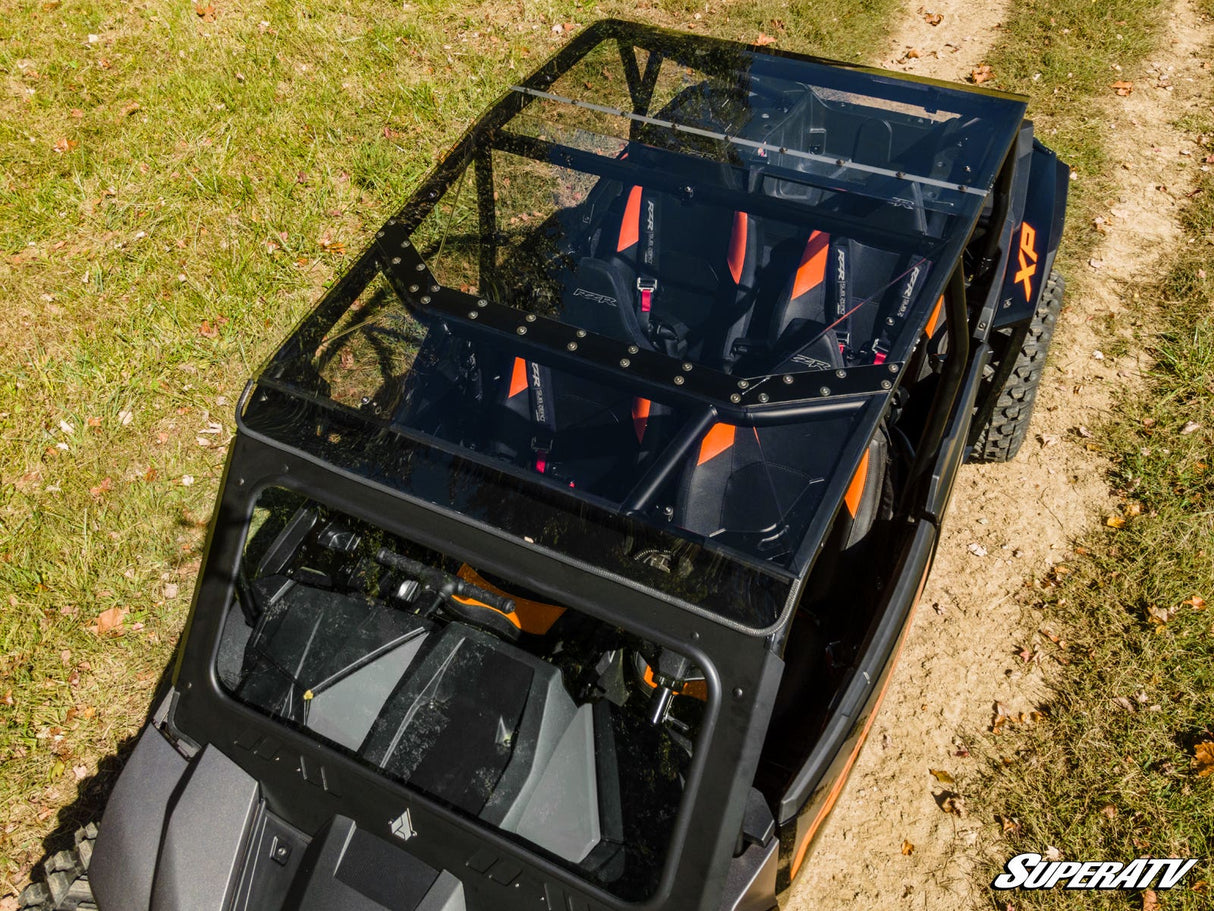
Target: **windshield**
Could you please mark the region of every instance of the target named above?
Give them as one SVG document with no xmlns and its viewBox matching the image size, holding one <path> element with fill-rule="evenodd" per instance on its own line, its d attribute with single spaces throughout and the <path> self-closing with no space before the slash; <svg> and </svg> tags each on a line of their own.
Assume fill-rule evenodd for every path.
<svg viewBox="0 0 1214 911">
<path fill-rule="evenodd" d="M 625 899 L 644 899 L 656 886 L 711 694 L 704 673 L 687 657 L 431 550 L 284 490 L 270 488 L 257 499 L 239 574 L 238 597 L 226 621 L 216 670 L 224 688 L 238 699 L 355 756 L 379 772 L 548 854 Z"/>
</svg>

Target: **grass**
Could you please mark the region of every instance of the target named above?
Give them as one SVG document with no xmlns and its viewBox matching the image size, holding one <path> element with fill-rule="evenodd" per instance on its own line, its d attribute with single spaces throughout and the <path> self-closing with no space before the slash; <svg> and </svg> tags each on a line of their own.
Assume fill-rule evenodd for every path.
<svg viewBox="0 0 1214 911">
<path fill-rule="evenodd" d="M 184 622 L 240 388 L 261 361 L 480 109 L 562 43 L 569 32 L 603 16 L 620 16 L 750 41 L 766 33 L 782 48 L 862 60 L 883 44 L 894 0 L 836 0 L 826 12 L 811 3 L 545 0 L 513 5 L 423 0 L 396 3 L 245 0 L 128 4 L 83 0 L 0 0 L 0 288 L 7 312 L 0 328 L 0 841 L 0 902 L 11 902 L 52 830 L 69 830 L 98 808 L 78 792 L 101 793 L 110 777 L 97 766 L 136 730 Z"/>
<path fill-rule="evenodd" d="M 1186 238 L 1158 278 L 1137 289 L 1139 314 L 1154 334 L 1146 340 L 1154 363 L 1144 389 L 1123 395 L 1102 433 L 1111 463 L 1111 481 L 1121 505 L 1077 550 L 1077 558 L 1038 583 L 1031 613 L 1055 692 L 1040 724 L 987 738 L 987 772 L 978 803 L 1002 825 L 993 863 L 982 873 L 988 881 L 1008 856 L 1054 847 L 1067 859 L 1129 860 L 1141 856 L 1200 858 L 1199 866 L 1174 890 L 1154 896 L 1164 909 L 1208 909 L 1214 902 L 1214 776 L 1201 777 L 1197 746 L 1214 740 L 1214 608 L 1204 604 L 1214 600 L 1214 382 L 1214 180 L 1207 171 L 1183 215 Z M 991 894 L 997 907 L 1115 909 L 1154 907 L 1143 893 L 1052 891 Z M 1082 142 L 1099 128 L 1077 112 L 1094 107 L 1078 94 L 1049 116 L 1062 142 Z M 1206 140 L 1204 154 L 1214 153 L 1214 120 L 1192 114 L 1177 126 Z M 1153 47 L 1144 34 L 1120 39 L 1137 47 L 1136 58 L 1116 55 L 1127 71 Z M 1099 51 L 1091 65 L 1106 74 L 1110 44 L 1096 36 L 1085 39 Z M 1052 8 L 1071 11 L 1087 4 L 1030 2 L 1041 23 Z M 1104 76 L 1064 90 L 1096 97 L 1103 91 Z M 1092 242 L 1080 225 L 1077 255 L 1085 256 Z M 1093 146 L 1081 161 L 1102 162 L 1100 149 Z M 1072 67 L 1072 54 L 1058 48 L 1061 68 Z M 1080 181 L 1081 205 L 1096 198 Z M 1033 29 L 1015 40 L 1032 40 Z"/>
</svg>

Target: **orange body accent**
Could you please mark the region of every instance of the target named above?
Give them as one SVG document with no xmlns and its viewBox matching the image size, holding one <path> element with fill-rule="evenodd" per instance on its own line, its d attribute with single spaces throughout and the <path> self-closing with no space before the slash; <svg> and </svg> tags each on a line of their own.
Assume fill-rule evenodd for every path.
<svg viewBox="0 0 1214 911">
<path fill-rule="evenodd" d="M 642 190 L 641 186 L 634 186 L 629 194 L 624 213 L 617 245 L 617 252 L 621 252 L 636 244 L 639 238 L 640 216 L 640 209 Z"/>
<path fill-rule="evenodd" d="M 889 670 L 853 749 L 827 797 L 822 808 L 814 819 L 797 851 L 791 867 L 790 879 L 795 878 L 817 831 L 821 826 L 840 795 L 853 765 L 865 741 L 882 703 L 904 644 L 906 632 L 913 621 L 917 606 L 928 576 L 928 570 L 925 569 L 897 646 L 889 664 Z"/>
<path fill-rule="evenodd" d="M 828 234 L 818 231 L 813 231 L 809 238 L 796 273 L 792 294 L 794 300 L 824 282 L 830 238 Z"/>
<path fill-rule="evenodd" d="M 527 365 L 523 358 L 516 357 L 514 361 L 510 387 L 508 397 L 512 398 L 528 388 Z"/>
<path fill-rule="evenodd" d="M 869 451 L 866 450 L 849 485 L 845 495 L 844 501 L 849 513 L 855 518 L 866 483 L 869 465 Z"/>
<path fill-rule="evenodd" d="M 646 430 L 652 404 L 651 400 L 643 398 L 634 398 L 632 405 L 632 418 L 636 435 L 638 442 L 642 441 Z"/>
<path fill-rule="evenodd" d="M 1035 230 L 1026 222 L 1022 222 L 1018 255 L 1019 270 L 1014 277 L 1014 283 L 1023 283 L 1026 301 L 1031 300 L 1031 278 L 1036 274 L 1038 255 L 1035 249 Z"/>
<path fill-rule="evenodd" d="M 735 284 L 740 283 L 743 268 L 745 263 L 748 228 L 748 216 L 743 212 L 737 212 L 734 216 L 732 233 L 730 239 L 727 259 L 729 270 Z"/>
<path fill-rule="evenodd" d="M 939 299 L 929 318 L 926 329 L 926 335 L 928 339 L 932 338 L 939 327 L 939 325 L 943 310 L 944 299 L 943 294 Z"/>
<path fill-rule="evenodd" d="M 676 691 L 679 695 L 685 695 L 706 703 L 708 696 L 707 680 L 702 679 L 685 681 L 682 687 Z M 651 688 L 656 689 L 657 683 L 651 666 L 646 663 L 643 678 L 644 683 Z"/>
<path fill-rule="evenodd" d="M 702 441 L 697 461 L 697 465 L 705 463 L 730 448 L 734 442 L 736 428 L 732 425 L 717 423 L 706 433 Z"/>
<path fill-rule="evenodd" d="M 538 635 L 546 634 L 557 619 L 565 612 L 565 608 L 556 605 L 520 598 L 482 578 L 469 564 L 463 564 L 457 574 L 462 579 L 488 591 L 514 600 L 515 608 L 514 614 L 505 614 L 497 610 L 517 627 L 526 632 Z M 496 611 L 496 609 L 479 601 L 455 596 L 461 603 L 478 605 Z"/>
</svg>

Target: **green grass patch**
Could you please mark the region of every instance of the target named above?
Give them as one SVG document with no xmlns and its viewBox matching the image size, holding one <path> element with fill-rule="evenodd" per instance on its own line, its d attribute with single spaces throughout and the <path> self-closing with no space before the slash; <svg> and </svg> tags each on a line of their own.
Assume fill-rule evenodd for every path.
<svg viewBox="0 0 1214 911">
<path fill-rule="evenodd" d="M 584 26 L 603 17 L 631 18 L 751 42 L 766 33 L 779 48 L 855 60 L 884 45 L 895 0 L 839 0 L 826 8 L 806 2 L 656 2 L 548 0 L 519 5 L 419 0 L 404 3 L 253 0 L 128 3 L 93 0 L 10 0 L 0 18 L 0 284 L 6 310 L 0 329 L 0 819 L 0 899 L 16 892 L 52 829 L 69 830 L 99 809 L 76 795 L 97 776 L 98 763 L 136 730 L 184 622 L 240 387 L 480 110 Z M 94 633 L 99 617 L 122 625 Z"/>
<path fill-rule="evenodd" d="M 1064 256 L 1074 261 L 1084 261 L 1100 236 L 1091 224 L 1111 186 L 1104 143 L 1110 126 L 1101 106 L 1091 101 L 1114 96 L 1113 82 L 1133 79 L 1135 70 L 1157 46 L 1168 3 L 1164 0 L 1013 0 L 1004 21 L 1004 37 L 990 59 L 1000 87 L 1030 96 L 1030 117 L 1036 122 L 1037 134 L 1072 167 L 1077 178 L 1072 182 Z"/>
<path fill-rule="evenodd" d="M 1129 860 L 1140 856 L 1200 858 L 1200 863 L 1176 889 L 1158 895 L 1164 908 L 1197 911 L 1214 905 L 1214 774 L 1202 775 L 1198 745 L 1214 742 L 1214 444 L 1214 182 L 1207 174 L 1183 218 L 1190 240 L 1154 286 L 1144 289 L 1141 298 L 1158 303 L 1150 317 L 1159 330 L 1145 394 L 1124 395 L 1104 432 L 1122 505 L 1070 564 L 1044 582 L 1034 618 L 1062 642 L 1038 636 L 1048 666 L 1064 665 L 1051 677 L 1057 692 L 1042 722 L 1029 729 L 1003 733 L 992 740 L 985 804 L 997 809 L 1005 829 L 998 862 L 1024 850 L 1039 853 L 1053 845 L 1067 860 Z M 1142 894 L 1054 891 L 1015 893 L 1015 908 L 1144 908 Z"/>
</svg>

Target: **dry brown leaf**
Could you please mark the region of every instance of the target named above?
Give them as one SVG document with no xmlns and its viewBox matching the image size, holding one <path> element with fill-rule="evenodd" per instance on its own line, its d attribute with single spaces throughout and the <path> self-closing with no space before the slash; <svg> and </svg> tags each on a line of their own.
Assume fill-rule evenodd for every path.
<svg viewBox="0 0 1214 911">
<path fill-rule="evenodd" d="M 960 795 L 953 792 L 945 792 L 941 797 L 939 805 L 943 811 L 963 819 L 966 815 L 966 811 L 964 798 Z"/>
<path fill-rule="evenodd" d="M 1103 807 L 1100 811 L 1102 815 L 1111 820 L 1115 819 L 1117 815 L 1117 808 L 1111 804 Z"/>
<path fill-rule="evenodd" d="M 124 619 L 129 611 L 123 607 L 114 607 L 100 613 L 89 630 L 100 636 L 112 633 L 122 633 Z"/>
<path fill-rule="evenodd" d="M 761 31 L 758 36 L 755 42 L 755 45 L 761 47 L 770 45 L 775 43 L 778 39 Z"/>
<path fill-rule="evenodd" d="M 122 106 L 119 112 L 119 118 L 120 120 L 142 109 L 141 106 L 138 102 L 132 101 Z"/>
<path fill-rule="evenodd" d="M 1201 596 L 1195 595 L 1192 597 L 1182 602 L 1182 604 L 1193 607 L 1196 610 L 1204 610 L 1206 606 L 1205 600 Z"/>
<path fill-rule="evenodd" d="M 1003 834 L 1009 834 L 1013 836 L 1017 836 L 1021 834 L 1022 827 L 1020 821 L 1014 817 L 996 817 L 1001 824 Z"/>
<path fill-rule="evenodd" d="M 1155 605 L 1150 605 L 1147 611 L 1149 621 L 1162 626 L 1168 623 L 1176 614 L 1178 609 L 1174 607 L 1162 609 Z"/>
<path fill-rule="evenodd" d="M 1143 892 L 1142 899 L 1142 911 L 1160 911 L 1161 906 L 1158 900 L 1157 893 L 1153 890 L 1148 889 Z"/>
<path fill-rule="evenodd" d="M 901 847 L 901 851 L 904 856 L 910 856 L 914 851 L 914 845 L 908 840 L 904 839 Z"/>
<path fill-rule="evenodd" d="M 916 48 L 911 47 L 907 50 L 904 56 L 904 59 L 917 59 L 921 57 L 921 52 Z"/>
<path fill-rule="evenodd" d="M 79 145 L 77 141 L 65 138 L 61 138 L 55 142 L 52 147 L 55 152 L 62 153 L 70 151 L 76 148 Z"/>
<path fill-rule="evenodd" d="M 1114 89 L 1117 95 L 1121 97 L 1128 97 L 1132 92 L 1134 87 L 1132 82 L 1126 81 L 1119 81 L 1112 83 L 1110 87 Z"/>
<path fill-rule="evenodd" d="M 219 333 L 217 328 L 208 320 L 204 319 L 199 328 L 199 334 L 207 338 L 216 338 Z"/>
<path fill-rule="evenodd" d="M 954 778 L 946 770 L 933 769 L 929 769 L 930 774 L 938 781 L 944 784 L 954 784 L 955 782 Z"/>
<path fill-rule="evenodd" d="M 1126 523 L 1126 520 L 1124 516 L 1113 515 L 1106 517 L 1105 525 L 1112 528 L 1119 529 L 1124 527 Z"/>
<path fill-rule="evenodd" d="M 93 499 L 99 500 L 103 494 L 113 489 L 113 479 L 107 476 L 97 485 L 91 488 L 89 492 Z"/>
<path fill-rule="evenodd" d="M 923 12 L 922 14 L 924 19 L 930 26 L 939 26 L 943 20 L 943 15 L 939 13 L 929 12 Z"/>
<path fill-rule="evenodd" d="M 993 68 L 988 64 L 983 64 L 976 67 L 972 70 L 969 78 L 972 83 L 977 84 L 981 84 L 994 78 Z"/>
<path fill-rule="evenodd" d="M 1195 771 L 1198 777 L 1205 777 L 1214 773 L 1214 742 L 1204 742 L 1196 745 L 1195 754 L 1191 762 L 1191 769 Z"/>
<path fill-rule="evenodd" d="M 214 22 L 216 12 L 214 5 L 210 3 L 204 5 L 200 3 L 196 5 L 195 10 L 196 14 L 205 22 Z"/>
</svg>

